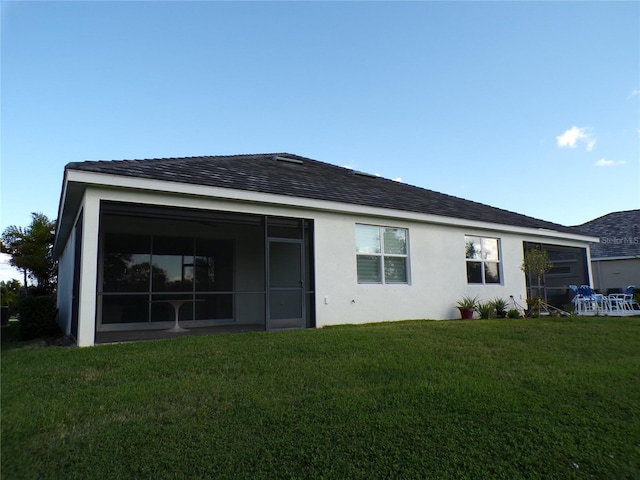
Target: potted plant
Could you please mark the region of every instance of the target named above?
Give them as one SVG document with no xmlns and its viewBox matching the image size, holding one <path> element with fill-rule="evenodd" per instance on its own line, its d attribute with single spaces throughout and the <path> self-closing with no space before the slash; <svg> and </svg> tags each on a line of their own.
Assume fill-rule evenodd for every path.
<svg viewBox="0 0 640 480">
<path fill-rule="evenodd" d="M 460 311 L 462 319 L 472 319 L 473 315 L 476 310 L 478 303 L 477 297 L 464 296 L 457 302 L 456 306 Z"/>
<path fill-rule="evenodd" d="M 505 299 L 498 297 L 492 301 L 492 302 L 497 318 L 505 318 L 506 316 L 508 303 Z"/>
</svg>

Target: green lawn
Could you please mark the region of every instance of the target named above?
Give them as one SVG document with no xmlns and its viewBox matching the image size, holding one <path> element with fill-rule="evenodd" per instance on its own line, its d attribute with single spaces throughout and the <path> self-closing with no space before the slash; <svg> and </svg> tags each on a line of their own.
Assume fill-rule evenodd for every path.
<svg viewBox="0 0 640 480">
<path fill-rule="evenodd" d="M 2 358 L 2 437 L 1 474 L 4 479 L 54 478 L 58 479 L 309 478 L 567 479 L 571 478 L 640 479 L 640 318 L 573 318 L 469 321 L 413 321 L 285 332 L 206 336 L 85 348 L 17 348 L 4 350 Z"/>
</svg>

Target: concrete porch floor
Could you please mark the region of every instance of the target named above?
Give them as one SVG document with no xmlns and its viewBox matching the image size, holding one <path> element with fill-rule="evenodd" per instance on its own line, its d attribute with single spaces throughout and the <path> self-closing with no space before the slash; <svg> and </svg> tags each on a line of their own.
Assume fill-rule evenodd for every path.
<svg viewBox="0 0 640 480">
<path fill-rule="evenodd" d="M 95 339 L 95 344 L 105 344 L 152 340 L 174 338 L 186 336 L 197 336 L 228 333 L 242 333 L 260 331 L 265 331 L 264 323 L 255 325 L 229 325 L 206 327 L 193 327 L 184 332 L 172 332 L 165 330 L 142 330 L 124 331 L 96 332 Z"/>
</svg>

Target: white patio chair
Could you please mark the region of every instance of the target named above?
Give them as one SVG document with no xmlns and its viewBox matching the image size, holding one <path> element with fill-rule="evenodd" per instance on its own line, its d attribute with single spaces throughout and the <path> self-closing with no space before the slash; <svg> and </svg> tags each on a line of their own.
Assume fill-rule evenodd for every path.
<svg viewBox="0 0 640 480">
<path fill-rule="evenodd" d="M 632 314 L 637 311 L 640 315 L 640 305 L 635 300 L 633 296 L 635 289 L 635 285 L 629 285 L 624 293 L 609 294 L 607 297 L 611 304 L 613 309 L 622 314 Z"/>
<path fill-rule="evenodd" d="M 569 287 L 575 295 L 572 301 L 574 305 L 574 310 L 577 315 L 583 315 L 592 316 L 597 314 L 599 310 L 603 308 L 604 302 L 602 299 L 598 299 L 597 295 L 591 287 L 587 285 L 582 285 L 578 287 L 574 285 L 569 285 Z"/>
</svg>

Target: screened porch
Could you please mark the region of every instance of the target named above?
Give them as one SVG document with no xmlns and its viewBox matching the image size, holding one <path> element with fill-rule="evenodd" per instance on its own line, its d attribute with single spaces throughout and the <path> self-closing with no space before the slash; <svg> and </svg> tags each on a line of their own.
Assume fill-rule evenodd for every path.
<svg viewBox="0 0 640 480">
<path fill-rule="evenodd" d="M 312 220 L 110 202 L 103 202 L 101 206 L 99 242 L 96 325 L 96 343 L 226 331 L 243 331 L 305 328 L 314 327 L 313 224 Z"/>
</svg>

